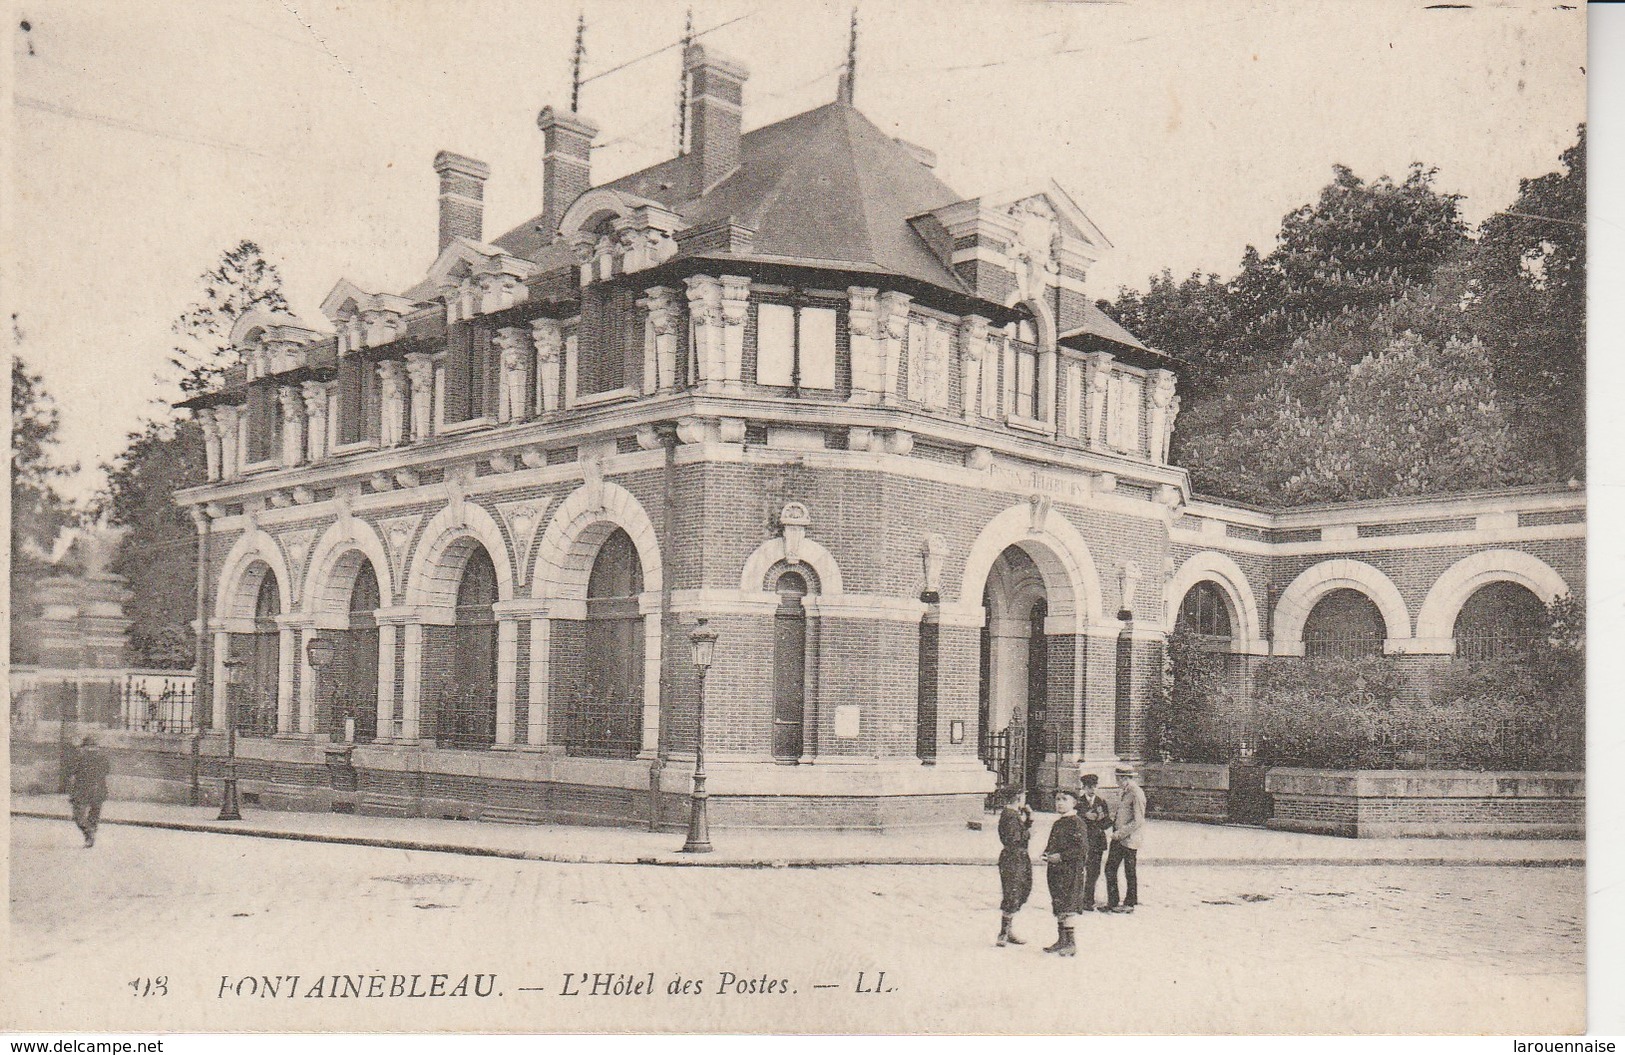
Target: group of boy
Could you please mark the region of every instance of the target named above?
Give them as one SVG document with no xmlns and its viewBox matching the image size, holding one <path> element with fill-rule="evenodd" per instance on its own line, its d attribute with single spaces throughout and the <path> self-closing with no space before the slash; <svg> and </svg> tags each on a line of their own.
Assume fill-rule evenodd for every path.
<svg viewBox="0 0 1625 1055">
<path fill-rule="evenodd" d="M 1137 905 L 1137 853 L 1142 844 L 1147 804 L 1134 769 L 1120 766 L 1116 771 L 1119 796 L 1114 804 L 1099 795 L 1099 778 L 1095 773 L 1080 772 L 1078 791 L 1061 788 L 1055 794 L 1056 815 L 1043 853 L 1047 882 L 1058 931 L 1057 941 L 1043 951 L 1063 956 L 1075 956 L 1074 921 L 1086 912 L 1132 913 Z M 998 793 L 1003 803 L 998 827 L 1002 848 L 999 864 L 1002 892 L 999 946 L 1026 944 L 1012 932 L 1013 917 L 1026 901 L 1032 886 L 1032 867 L 1027 847 L 1032 821 L 1022 788 L 1009 788 Z M 1104 864 L 1108 900 L 1097 907 L 1095 894 Z M 1118 876 L 1122 872 L 1121 900 Z"/>
</svg>

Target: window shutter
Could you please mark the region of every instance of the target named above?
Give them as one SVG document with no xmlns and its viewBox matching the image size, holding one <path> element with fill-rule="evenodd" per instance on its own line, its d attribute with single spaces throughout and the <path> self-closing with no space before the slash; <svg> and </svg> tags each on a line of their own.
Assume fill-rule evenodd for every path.
<svg viewBox="0 0 1625 1055">
<path fill-rule="evenodd" d="M 467 322 L 457 322 L 450 325 L 448 337 L 448 352 L 445 358 L 444 389 L 444 420 L 449 423 L 465 421 L 472 416 L 470 404 L 471 380 L 470 372 L 471 327 Z"/>
<path fill-rule="evenodd" d="M 800 386 L 807 389 L 833 390 L 835 386 L 835 358 L 837 313 L 834 309 L 803 307 L 799 312 L 800 360 Z"/>
<path fill-rule="evenodd" d="M 381 401 L 381 384 L 376 363 L 359 363 L 362 380 L 361 432 L 364 438 L 370 441 L 377 441 L 380 435 L 382 414 Z"/>
</svg>

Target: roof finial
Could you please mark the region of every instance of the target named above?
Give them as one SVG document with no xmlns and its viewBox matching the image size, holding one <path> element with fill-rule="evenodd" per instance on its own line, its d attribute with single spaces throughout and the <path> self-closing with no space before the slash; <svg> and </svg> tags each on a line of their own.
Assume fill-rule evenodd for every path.
<svg viewBox="0 0 1625 1055">
<path fill-rule="evenodd" d="M 688 8 L 683 37 L 677 121 L 675 139 L 675 155 L 680 156 L 687 152 L 687 114 L 689 102 L 690 80 L 687 64 L 688 50 L 694 40 L 693 27 L 692 8 Z"/>
<path fill-rule="evenodd" d="M 840 87 L 840 101 L 852 106 L 854 102 L 855 77 L 857 60 L 858 19 L 856 6 L 851 11 L 849 34 L 849 45 L 844 73 Z"/>
<path fill-rule="evenodd" d="M 572 81 L 570 107 L 572 113 L 579 113 L 579 95 L 582 83 L 582 70 L 583 60 L 586 52 L 584 44 L 585 24 L 585 16 L 583 10 L 578 16 L 578 21 L 572 63 Z"/>
</svg>

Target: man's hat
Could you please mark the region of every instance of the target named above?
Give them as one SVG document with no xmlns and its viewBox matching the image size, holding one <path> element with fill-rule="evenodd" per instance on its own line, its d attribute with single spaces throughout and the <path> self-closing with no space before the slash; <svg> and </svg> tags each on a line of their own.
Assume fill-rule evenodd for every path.
<svg viewBox="0 0 1625 1055">
<path fill-rule="evenodd" d="M 1129 766 L 1119 766 L 1115 768 L 1115 776 L 1122 777 L 1126 776 L 1137 779 L 1138 775 L 1137 771 L 1133 768 Z"/>
<path fill-rule="evenodd" d="M 1080 776 L 1079 781 L 1081 787 L 1094 787 L 1098 785 L 1099 781 L 1099 776 L 1094 773 L 1085 773 Z"/>
</svg>

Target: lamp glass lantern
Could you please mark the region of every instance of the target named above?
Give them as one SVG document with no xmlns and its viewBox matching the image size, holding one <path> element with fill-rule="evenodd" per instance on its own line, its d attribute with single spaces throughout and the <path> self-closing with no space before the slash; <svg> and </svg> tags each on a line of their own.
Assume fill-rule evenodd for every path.
<svg viewBox="0 0 1625 1055">
<path fill-rule="evenodd" d="M 707 620 L 701 618 L 690 635 L 692 664 L 700 671 L 707 671 L 713 660 L 715 643 L 719 635 L 715 630 L 709 628 Z"/>
</svg>

